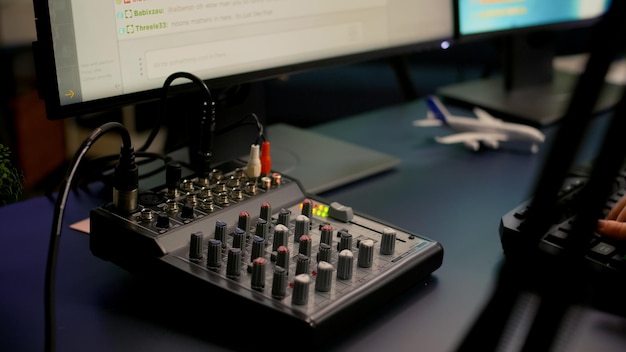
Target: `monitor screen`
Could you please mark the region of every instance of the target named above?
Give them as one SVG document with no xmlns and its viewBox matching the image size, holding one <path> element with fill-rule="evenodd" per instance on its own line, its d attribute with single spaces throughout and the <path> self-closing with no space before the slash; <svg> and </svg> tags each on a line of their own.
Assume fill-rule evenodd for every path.
<svg viewBox="0 0 626 352">
<path fill-rule="evenodd" d="M 608 9 L 608 0 L 520 0 L 516 1 L 496 0 L 457 0 L 456 5 L 457 16 L 456 35 L 465 36 L 483 34 L 505 33 L 515 30 L 526 30 L 531 29 L 535 30 L 543 26 L 577 24 L 586 20 L 594 20 Z"/>
<path fill-rule="evenodd" d="M 591 30 L 593 25 L 609 7 L 610 0 L 454 0 L 454 37 L 457 42 L 462 43 L 484 40 L 494 42 L 501 59 L 499 74 L 470 81 L 456 83 L 439 88 L 438 92 L 444 99 L 465 105 L 481 107 L 502 118 L 539 126 L 546 126 L 559 121 L 563 116 L 578 75 L 554 70 L 554 60 L 557 55 L 558 35 L 575 30 Z M 608 85 L 597 103 L 597 111 L 602 111 L 614 105 L 621 95 L 620 88 Z M 587 45 L 585 32 L 576 32 L 583 35 L 577 38 L 579 50 L 585 52 Z"/>
<path fill-rule="evenodd" d="M 159 89 L 170 74 L 181 71 L 193 74 L 205 81 L 209 87 L 225 87 L 336 63 L 360 60 L 429 47 L 434 49 L 453 36 L 452 5 L 449 1 L 433 0 L 166 0 L 113 0 L 107 1 L 45 0 L 35 2 L 37 40 L 35 46 L 41 97 L 46 101 L 48 119 L 56 119 L 157 98 Z"/>
</svg>

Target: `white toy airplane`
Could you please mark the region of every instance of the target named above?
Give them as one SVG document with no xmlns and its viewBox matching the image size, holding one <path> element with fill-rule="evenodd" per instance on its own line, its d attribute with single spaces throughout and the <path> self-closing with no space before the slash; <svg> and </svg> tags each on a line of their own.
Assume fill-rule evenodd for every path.
<svg viewBox="0 0 626 352">
<path fill-rule="evenodd" d="M 539 130 L 533 127 L 523 124 L 505 122 L 492 116 L 487 112 L 475 106 L 473 110 L 478 118 L 456 116 L 451 114 L 435 96 L 427 96 L 426 101 L 429 109 L 427 114 L 427 118 L 413 121 L 413 125 L 418 126 L 446 126 L 454 130 L 460 132 L 458 133 L 441 137 L 434 137 L 436 141 L 443 144 L 463 143 L 468 148 L 475 151 L 479 150 L 481 145 L 494 149 L 498 149 L 501 142 L 525 142 L 529 143 L 530 151 L 535 154 L 538 150 L 538 144 L 544 142 L 545 138 L 544 134 Z"/>
</svg>

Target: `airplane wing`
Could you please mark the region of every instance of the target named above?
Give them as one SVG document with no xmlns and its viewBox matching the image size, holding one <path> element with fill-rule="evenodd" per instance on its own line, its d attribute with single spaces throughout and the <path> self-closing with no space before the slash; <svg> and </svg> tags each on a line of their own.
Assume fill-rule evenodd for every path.
<svg viewBox="0 0 626 352">
<path fill-rule="evenodd" d="M 464 132 L 441 137 L 439 136 L 435 137 L 435 139 L 438 143 L 447 144 L 463 143 L 468 148 L 477 151 L 480 147 L 481 143 L 493 149 L 497 149 L 500 142 L 506 141 L 510 138 L 506 134 L 500 133 L 476 132 Z"/>
<path fill-rule="evenodd" d="M 478 107 L 473 107 L 473 111 L 477 118 L 482 121 L 501 122 L 502 120 L 495 117 L 486 111 Z"/>
<path fill-rule="evenodd" d="M 421 119 L 419 120 L 415 120 L 413 121 L 413 125 L 419 127 L 423 127 L 442 126 L 443 122 L 439 120 L 431 119 Z"/>
</svg>

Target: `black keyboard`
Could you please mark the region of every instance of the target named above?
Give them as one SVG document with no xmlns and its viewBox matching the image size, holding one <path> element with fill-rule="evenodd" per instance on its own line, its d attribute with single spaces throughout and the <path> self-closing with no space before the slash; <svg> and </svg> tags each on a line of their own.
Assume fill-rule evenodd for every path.
<svg viewBox="0 0 626 352">
<path fill-rule="evenodd" d="M 592 302 L 600 308 L 613 310 L 623 314 L 626 310 L 622 305 L 623 295 L 626 291 L 622 286 L 626 275 L 626 241 L 620 241 L 603 237 L 597 233 L 593 233 L 585 250 L 584 259 L 585 272 L 592 281 L 596 288 Z M 572 227 L 577 216 L 575 204 L 577 197 L 587 184 L 590 176 L 591 166 L 578 166 L 570 170 L 557 196 L 556 212 L 549 228 L 541 237 L 538 243 L 540 259 L 548 258 L 547 263 L 552 263 L 568 250 L 569 243 L 568 239 L 572 234 Z M 508 212 L 501 218 L 499 230 L 501 244 L 505 255 L 511 256 L 519 252 L 521 237 L 524 233 L 520 230 L 526 218 L 533 200 L 529 199 Z M 607 198 L 603 210 L 604 217 L 626 192 L 626 168 L 622 168 L 618 175 L 614 178 L 611 195 Z"/>
</svg>

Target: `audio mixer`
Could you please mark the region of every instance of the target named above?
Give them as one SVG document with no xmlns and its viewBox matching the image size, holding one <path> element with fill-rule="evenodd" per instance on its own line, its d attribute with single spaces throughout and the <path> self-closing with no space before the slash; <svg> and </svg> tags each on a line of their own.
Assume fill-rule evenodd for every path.
<svg viewBox="0 0 626 352">
<path fill-rule="evenodd" d="M 165 185 L 139 194 L 137 211 L 129 214 L 119 214 L 111 204 L 106 204 L 91 211 L 90 249 L 94 255 L 133 272 L 150 275 L 168 285 L 184 284 L 186 289 L 201 288 L 205 294 L 191 295 L 199 300 L 198 306 L 228 307 L 228 315 L 251 320 L 272 322 L 281 332 L 292 332 L 321 339 L 339 333 L 342 325 L 353 321 L 373 307 L 377 307 L 428 276 L 442 265 L 443 248 L 437 241 L 409 232 L 353 210 L 350 206 L 323 200 L 304 191 L 298 180 L 273 172 L 253 180 L 246 176 L 244 165 L 235 161 L 213 170 L 208 178 L 180 178 L 179 167 L 167 165 Z M 224 318 L 215 316 L 201 318 L 209 324 Z"/>
</svg>

